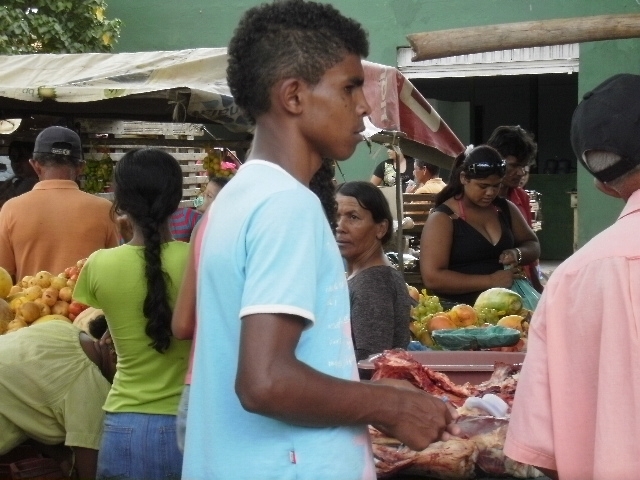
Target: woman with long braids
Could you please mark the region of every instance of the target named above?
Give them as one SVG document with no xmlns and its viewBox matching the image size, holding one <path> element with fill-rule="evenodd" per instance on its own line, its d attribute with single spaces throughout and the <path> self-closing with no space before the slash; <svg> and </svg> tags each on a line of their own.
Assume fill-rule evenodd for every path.
<svg viewBox="0 0 640 480">
<path fill-rule="evenodd" d="M 94 252 L 85 264 L 74 291 L 74 299 L 104 311 L 118 358 L 116 375 L 105 405 L 106 415 L 98 462 L 98 478 L 119 478 L 142 479 L 181 478 L 182 456 L 176 445 L 176 415 L 188 361 L 190 342 L 173 339 L 171 332 L 172 311 L 186 266 L 189 244 L 173 240 L 169 228 L 169 217 L 176 210 L 182 197 L 182 173 L 178 162 L 168 153 L 155 149 L 142 149 L 127 152 L 118 163 L 114 172 L 114 213 L 127 215 L 133 226 L 133 236 L 128 243 L 116 248 Z"/>
</svg>

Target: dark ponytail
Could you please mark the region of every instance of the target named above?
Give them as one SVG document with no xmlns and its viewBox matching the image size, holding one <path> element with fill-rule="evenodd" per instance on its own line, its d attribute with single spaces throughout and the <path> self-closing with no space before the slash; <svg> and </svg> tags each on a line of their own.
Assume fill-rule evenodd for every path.
<svg viewBox="0 0 640 480">
<path fill-rule="evenodd" d="M 169 279 L 162 267 L 161 255 L 162 247 L 161 233 L 170 216 L 177 210 L 182 196 L 182 171 L 176 159 L 166 152 L 156 149 L 140 149 L 127 152 L 117 164 L 114 173 L 114 208 L 116 212 L 126 213 L 142 230 L 144 241 L 145 272 L 147 292 L 143 305 L 143 313 L 147 320 L 145 331 L 152 341 L 149 345 L 162 354 L 170 345 L 172 311 L 169 303 L 168 288 Z"/>
<path fill-rule="evenodd" d="M 465 151 L 463 152 L 456 157 L 453 165 L 448 183 L 436 196 L 435 201 L 435 207 L 443 203 L 450 198 L 461 195 L 463 191 L 463 186 L 460 180 L 460 174 L 463 168 L 462 165 L 466 157 Z"/>
</svg>

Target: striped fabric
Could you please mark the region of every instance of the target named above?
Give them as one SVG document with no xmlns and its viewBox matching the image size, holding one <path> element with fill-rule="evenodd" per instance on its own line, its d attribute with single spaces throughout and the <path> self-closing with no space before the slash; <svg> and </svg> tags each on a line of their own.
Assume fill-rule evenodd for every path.
<svg viewBox="0 0 640 480">
<path fill-rule="evenodd" d="M 184 207 L 182 208 L 178 208 L 170 218 L 170 230 L 174 239 L 180 241 L 189 242 L 192 231 L 202 214 L 191 208 Z"/>
</svg>

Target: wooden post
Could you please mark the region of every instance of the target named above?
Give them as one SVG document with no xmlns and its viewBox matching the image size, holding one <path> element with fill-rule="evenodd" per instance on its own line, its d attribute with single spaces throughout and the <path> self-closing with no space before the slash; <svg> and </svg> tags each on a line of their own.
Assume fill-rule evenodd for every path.
<svg viewBox="0 0 640 480">
<path fill-rule="evenodd" d="M 396 215 L 398 224 L 397 231 L 397 252 L 399 264 L 399 270 L 401 274 L 404 274 L 404 241 L 402 219 L 403 221 L 402 214 L 402 182 L 399 161 L 394 161 L 394 168 L 396 173 L 395 182 L 396 204 Z M 393 147 L 396 152 L 396 156 L 402 152 L 396 143 Z M 394 135 L 394 144 L 396 139 Z"/>
<path fill-rule="evenodd" d="M 640 14 L 622 14 L 545 20 L 444 30 L 411 34 L 406 37 L 415 53 L 411 60 L 417 61 L 498 50 L 577 43 L 604 40 L 610 40 L 640 37 Z"/>
</svg>

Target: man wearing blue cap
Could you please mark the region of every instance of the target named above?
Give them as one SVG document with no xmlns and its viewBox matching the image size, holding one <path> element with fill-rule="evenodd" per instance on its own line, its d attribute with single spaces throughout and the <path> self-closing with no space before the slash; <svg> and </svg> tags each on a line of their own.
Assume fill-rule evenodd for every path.
<svg viewBox="0 0 640 480">
<path fill-rule="evenodd" d="M 118 236 L 115 224 L 110 215 L 111 204 L 108 200 L 80 191 L 76 181 L 84 166 L 80 137 L 74 131 L 60 126 L 52 126 L 43 130 L 36 139 L 33 155 L 30 161 L 40 180 L 31 191 L 7 201 L 0 211 L 0 266 L 4 268 L 18 281 L 25 276 L 32 276 L 41 270 L 57 274 L 99 249 L 113 247 L 118 244 Z"/>
<path fill-rule="evenodd" d="M 516 460 L 536 466 L 552 477 L 566 479 L 636 479 L 640 470 L 637 437 L 640 427 L 640 336 L 640 244 L 635 236 L 640 230 L 640 75 L 620 74 L 608 79 L 586 95 L 574 112 L 571 128 L 571 142 L 577 158 L 595 179 L 595 186 L 605 194 L 624 200 L 625 205 L 616 222 L 591 240 L 556 269 L 548 282 L 531 322 L 527 356 L 521 374 L 515 399 L 504 453 Z"/>
</svg>

